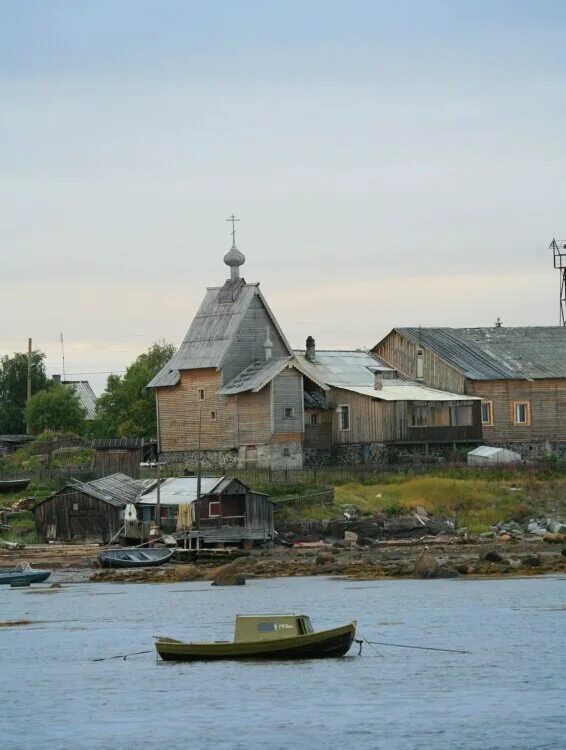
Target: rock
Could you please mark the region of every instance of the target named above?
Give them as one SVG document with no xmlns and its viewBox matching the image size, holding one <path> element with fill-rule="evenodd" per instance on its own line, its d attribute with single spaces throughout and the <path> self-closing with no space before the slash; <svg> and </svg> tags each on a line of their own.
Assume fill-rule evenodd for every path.
<svg viewBox="0 0 566 750">
<path fill-rule="evenodd" d="M 435 535 L 446 534 L 451 535 L 455 533 L 455 525 L 453 521 L 449 519 L 443 518 L 429 517 L 427 520 L 427 526 L 431 535 Z"/>
<path fill-rule="evenodd" d="M 423 553 L 417 560 L 415 564 L 415 573 L 416 577 L 426 579 L 433 578 L 435 577 L 439 567 L 437 560 L 431 556 Z"/>
<path fill-rule="evenodd" d="M 548 532 L 547 528 L 536 521 L 530 521 L 527 526 L 527 531 L 534 535 L 540 536 L 544 536 Z"/>
<path fill-rule="evenodd" d="M 547 525 L 550 532 L 553 533 L 562 534 L 566 535 L 566 524 L 560 521 L 549 521 Z"/>
<path fill-rule="evenodd" d="M 437 578 L 451 578 L 458 577 L 459 574 L 457 569 L 450 567 L 446 566 L 442 566 L 438 568 L 438 569 L 434 577 Z"/>
<path fill-rule="evenodd" d="M 459 574 L 463 575 L 467 575 L 470 571 L 468 563 L 462 562 L 460 562 L 455 565 L 455 568 Z"/>
<path fill-rule="evenodd" d="M 219 567 L 213 576 L 212 583 L 213 586 L 225 586 L 244 585 L 246 581 L 245 576 L 241 574 L 236 566 L 232 563 Z"/>
<path fill-rule="evenodd" d="M 547 532 L 543 537 L 543 541 L 550 543 L 562 543 L 566 542 L 566 533 L 557 533 Z"/>
<path fill-rule="evenodd" d="M 561 553 L 562 555 L 566 557 L 566 548 L 564 548 Z"/>
<path fill-rule="evenodd" d="M 358 539 L 358 535 L 355 531 L 346 530 L 344 533 L 344 540 L 353 543 L 357 543 Z"/>
<path fill-rule="evenodd" d="M 492 549 L 480 554 L 480 560 L 484 561 L 489 562 L 499 563 L 504 562 L 504 557 L 494 550 Z"/>
<path fill-rule="evenodd" d="M 521 558 L 521 564 L 525 567 L 539 567 L 542 563 L 540 556 L 535 554 L 530 554 Z"/>
<path fill-rule="evenodd" d="M 60 583 L 52 583 L 50 586 L 51 589 L 61 589 L 62 587 Z"/>
<path fill-rule="evenodd" d="M 328 551 L 321 551 L 316 557 L 314 562 L 318 565 L 323 565 L 329 563 L 334 563 L 335 559 L 334 555 Z"/>
<path fill-rule="evenodd" d="M 512 538 L 510 534 L 506 533 L 500 534 L 499 541 L 503 542 L 507 542 L 511 541 Z"/>
</svg>

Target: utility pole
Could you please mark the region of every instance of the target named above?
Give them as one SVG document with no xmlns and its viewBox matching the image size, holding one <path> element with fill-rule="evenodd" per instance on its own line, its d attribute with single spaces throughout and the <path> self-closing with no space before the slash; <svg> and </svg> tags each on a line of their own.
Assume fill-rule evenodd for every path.
<svg viewBox="0 0 566 750">
<path fill-rule="evenodd" d="M 28 405 L 32 394 L 32 382 L 31 378 L 32 366 L 32 339 L 28 337 L 28 344 L 27 367 L 27 400 L 26 402 Z M 31 434 L 29 415 L 26 424 L 26 434 Z"/>
<path fill-rule="evenodd" d="M 200 519 L 199 504 L 201 496 L 201 486 L 202 464 L 201 446 L 202 424 L 202 399 L 199 403 L 199 418 L 198 441 L 197 464 L 197 485 L 196 490 L 195 513 L 195 523 L 197 531 L 197 551 L 199 548 L 199 541 L 198 532 L 200 529 Z"/>
<path fill-rule="evenodd" d="M 160 492 L 160 464 L 158 456 L 157 465 L 157 474 L 156 497 L 155 521 L 157 536 L 160 536 L 160 523 L 161 515 Z"/>
</svg>

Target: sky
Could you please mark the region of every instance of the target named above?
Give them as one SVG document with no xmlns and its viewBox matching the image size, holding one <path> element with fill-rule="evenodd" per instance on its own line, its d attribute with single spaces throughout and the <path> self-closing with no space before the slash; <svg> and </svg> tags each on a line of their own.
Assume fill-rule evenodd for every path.
<svg viewBox="0 0 566 750">
<path fill-rule="evenodd" d="M 229 273 L 221 259 L 231 244 L 229 215 L 239 216 L 237 242 L 247 259 L 241 271 L 248 282 L 258 282 L 292 346 L 300 347 L 313 334 L 319 348 L 370 348 L 394 326 L 487 326 L 500 317 L 504 325 L 557 325 L 560 281 L 548 246 L 553 236 L 566 238 L 565 181 L 566 4 L 560 1 L 310 0 L 273 3 L 257 0 L 0 0 L 0 355 L 26 350 L 28 337 L 45 353 L 48 374 L 62 372 L 61 332 L 65 343 L 66 378 L 89 380 L 100 394 L 110 371 L 119 373 L 155 340 L 180 344 L 207 287 L 221 285 Z"/>
</svg>

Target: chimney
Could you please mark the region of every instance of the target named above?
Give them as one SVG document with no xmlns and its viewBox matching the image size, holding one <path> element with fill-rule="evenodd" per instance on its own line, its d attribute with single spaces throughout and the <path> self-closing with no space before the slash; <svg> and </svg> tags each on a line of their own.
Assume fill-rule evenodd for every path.
<svg viewBox="0 0 566 750">
<path fill-rule="evenodd" d="M 374 389 L 377 390 L 381 390 L 383 387 L 383 373 L 379 371 L 374 373 Z"/>
<path fill-rule="evenodd" d="M 265 353 L 265 357 L 266 361 L 270 360 L 272 356 L 272 350 L 273 344 L 270 339 L 269 330 L 269 326 L 266 326 L 266 339 L 264 343 Z"/>
<path fill-rule="evenodd" d="M 57 384 L 61 384 L 61 375 L 59 374 L 53 374 L 52 377 L 52 381 Z"/>
<path fill-rule="evenodd" d="M 315 361 L 316 352 L 315 345 L 315 341 L 312 336 L 308 336 L 306 343 L 306 351 L 305 356 L 308 361 L 313 362 Z"/>
</svg>

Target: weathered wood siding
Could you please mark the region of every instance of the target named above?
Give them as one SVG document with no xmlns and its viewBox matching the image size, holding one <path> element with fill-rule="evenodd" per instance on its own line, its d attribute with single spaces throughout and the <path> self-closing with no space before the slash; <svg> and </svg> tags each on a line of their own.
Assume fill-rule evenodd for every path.
<svg viewBox="0 0 566 750">
<path fill-rule="evenodd" d="M 290 433 L 299 434 L 303 432 L 303 377 L 296 369 L 286 368 L 274 378 L 271 385 L 272 389 L 273 429 L 274 433 Z M 285 408 L 293 409 L 293 417 L 285 417 Z"/>
<path fill-rule="evenodd" d="M 198 450 L 199 417 L 202 407 L 201 432 L 201 449 L 206 450 L 222 450 L 237 447 L 236 401 L 234 397 L 216 395 L 222 384 L 220 374 L 213 368 L 200 370 L 182 371 L 180 382 L 175 386 L 157 389 L 160 452 Z M 199 389 L 205 389 L 205 398 L 202 402 L 199 398 Z M 217 418 L 212 418 L 212 411 Z"/>
<path fill-rule="evenodd" d="M 116 473 L 122 473 L 134 478 L 139 477 L 140 469 L 140 462 L 142 459 L 142 452 L 141 448 L 133 449 L 120 448 L 110 449 L 101 449 L 97 448 L 95 454 L 94 469 L 97 476 L 105 476 Z"/>
<path fill-rule="evenodd" d="M 305 420 L 304 447 L 307 449 L 321 450 L 330 448 L 332 444 L 332 431 L 333 411 L 316 409 L 305 409 Z M 318 416 L 319 424 L 311 424 L 311 417 L 314 413 Z"/>
<path fill-rule="evenodd" d="M 267 329 L 269 325 L 269 335 L 273 345 L 272 352 L 273 357 L 281 357 L 289 354 L 281 337 L 273 326 L 260 298 L 255 296 L 241 321 L 237 332 L 228 350 L 222 365 L 223 384 L 227 383 L 254 361 L 265 361 L 265 355 L 264 341 L 266 341 Z"/>
<path fill-rule="evenodd" d="M 237 434 L 238 445 L 260 445 L 268 443 L 272 434 L 271 403 L 271 384 L 267 386 L 257 393 L 241 393 L 236 396 Z"/>
<path fill-rule="evenodd" d="M 470 392 L 486 401 L 492 401 L 493 419 L 493 426 L 483 425 L 484 442 L 489 443 L 524 442 L 539 442 L 544 441 L 559 442 L 566 441 L 566 379 L 542 379 L 533 381 L 515 380 L 480 381 L 469 381 L 468 387 Z M 514 425 L 513 420 L 513 402 L 527 401 L 530 405 L 530 425 Z"/>
<path fill-rule="evenodd" d="M 40 541 L 56 540 L 69 542 L 76 541 L 109 542 L 118 532 L 123 524 L 121 513 L 123 509 L 70 488 L 65 488 L 55 495 L 38 505 L 34 510 L 34 516 L 37 533 Z"/>
<path fill-rule="evenodd" d="M 417 350 L 419 346 L 396 331 L 392 331 L 385 339 L 372 350 L 375 354 L 401 373 L 406 378 L 417 380 Z M 442 360 L 422 345 L 423 355 L 423 378 L 419 381 L 428 386 L 458 394 L 466 394 L 466 378 L 452 366 Z"/>
<path fill-rule="evenodd" d="M 332 439 L 334 444 L 356 444 L 401 442 L 408 443 L 446 443 L 462 441 L 480 441 L 482 432 L 481 427 L 480 401 L 473 405 L 473 424 L 468 426 L 440 426 L 413 427 L 411 423 L 411 403 L 406 401 L 382 401 L 341 389 L 332 389 L 330 397 L 334 408 L 332 420 Z M 339 420 L 335 408 L 347 404 L 350 408 L 350 430 L 339 430 Z M 434 402 L 435 407 L 443 402 Z M 425 402 L 417 402 L 424 405 Z"/>
</svg>

